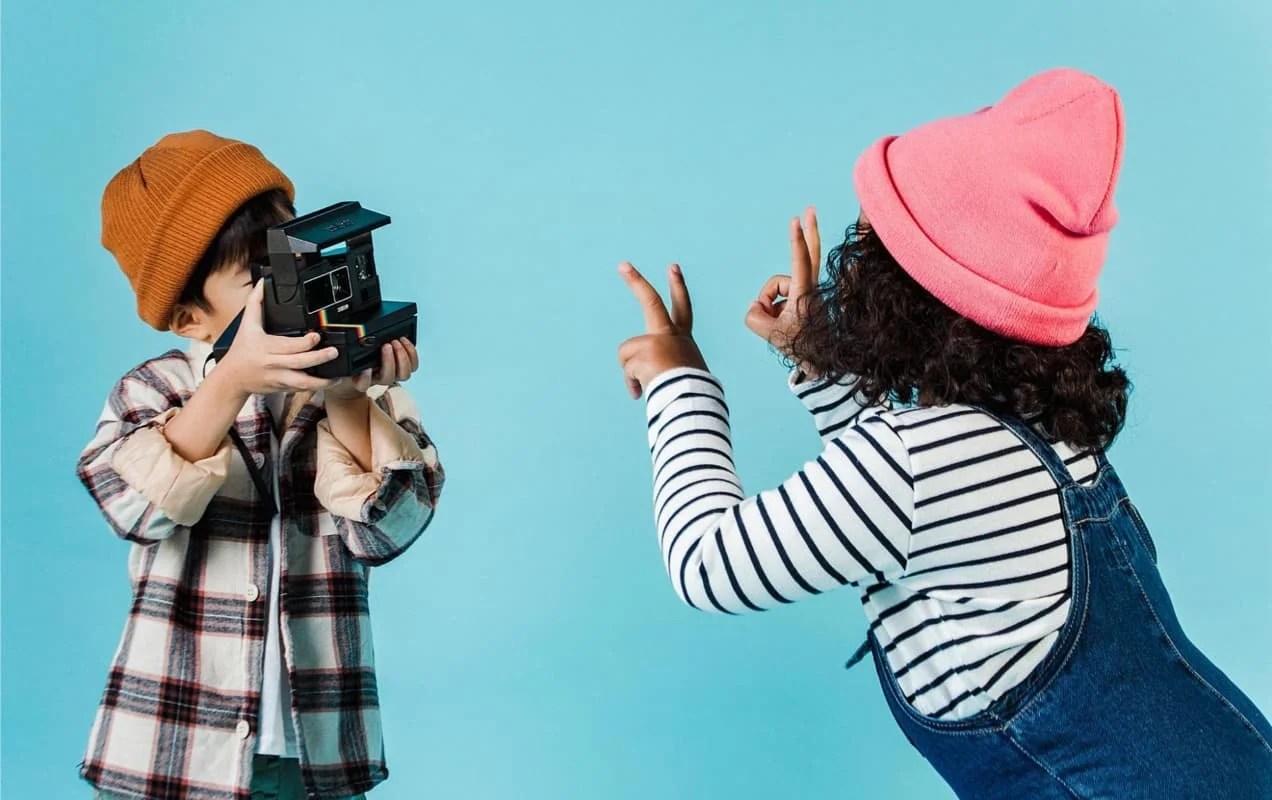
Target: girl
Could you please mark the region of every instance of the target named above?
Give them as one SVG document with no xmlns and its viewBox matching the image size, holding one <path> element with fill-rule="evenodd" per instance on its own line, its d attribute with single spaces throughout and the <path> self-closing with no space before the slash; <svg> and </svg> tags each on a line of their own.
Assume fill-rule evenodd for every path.
<svg viewBox="0 0 1272 800">
<path fill-rule="evenodd" d="M 778 488 L 746 498 L 733 467 L 725 396 L 691 338 L 692 312 L 682 273 L 671 267 L 671 312 L 631 264 L 619 268 L 645 310 L 647 334 L 624 343 L 618 353 L 631 391 L 647 400 L 656 519 L 664 561 L 678 596 L 695 608 L 729 614 L 766 609 L 846 584 L 858 589 L 869 624 L 868 649 L 892 712 L 908 738 L 962 797 L 1272 797 L 1272 727 L 1250 700 L 1184 636 L 1158 574 L 1154 541 L 1104 454 L 1124 424 L 1129 380 L 1113 362 L 1109 335 L 1094 321 L 1096 281 L 1117 214 L 1112 198 L 1124 142 L 1122 108 L 1114 89 L 1076 70 L 1053 70 L 1022 83 L 995 106 L 880 140 L 860 157 L 853 175 L 863 214 L 828 260 L 828 278 L 819 285 L 820 244 L 814 212 L 791 223 L 792 272 L 768 280 L 747 315 L 747 325 L 796 364 L 791 387 L 812 413 L 826 449 Z"/>
</svg>

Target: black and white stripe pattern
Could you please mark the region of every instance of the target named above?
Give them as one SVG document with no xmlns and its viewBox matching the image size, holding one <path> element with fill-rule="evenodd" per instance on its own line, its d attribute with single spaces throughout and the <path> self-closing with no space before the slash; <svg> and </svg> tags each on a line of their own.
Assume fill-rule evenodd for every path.
<svg viewBox="0 0 1272 800">
<path fill-rule="evenodd" d="M 968 407 L 863 410 L 842 384 L 793 384 L 792 388 L 812 413 L 825 447 L 820 455 L 779 486 L 748 498 L 734 469 L 727 409 L 721 386 L 709 373 L 685 368 L 664 373 L 648 390 L 647 404 L 654 473 L 654 508 L 663 558 L 675 590 L 687 604 L 706 611 L 732 613 L 763 610 L 846 584 L 857 586 L 872 628 L 900 685 L 918 711 L 947 720 L 969 717 L 1026 677 L 1048 652 L 1069 610 L 1068 551 L 1056 485 L 1035 455 L 1009 430 L 988 415 Z M 1058 445 L 1057 449 L 1080 482 L 1095 477 L 1095 459 Z"/>
</svg>

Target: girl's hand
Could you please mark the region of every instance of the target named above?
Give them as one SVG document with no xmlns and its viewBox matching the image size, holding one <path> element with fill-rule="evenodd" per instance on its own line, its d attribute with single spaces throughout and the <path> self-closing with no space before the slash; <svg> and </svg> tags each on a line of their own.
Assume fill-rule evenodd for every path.
<svg viewBox="0 0 1272 800">
<path fill-rule="evenodd" d="M 745 317 L 745 324 L 750 330 L 787 356 L 790 343 L 801 327 L 806 309 L 806 297 L 818 287 L 821 248 L 815 209 L 811 206 L 805 209 L 802 226 L 799 218 L 792 218 L 790 225 L 791 257 L 791 270 L 789 275 L 776 275 L 769 279 L 760 290 L 758 298 L 750 306 Z"/>
<path fill-rule="evenodd" d="M 669 314 L 660 295 L 630 263 L 624 262 L 618 270 L 643 308 L 646 328 L 646 334 L 629 339 L 620 345 L 618 354 L 629 391 L 633 398 L 638 399 L 650 382 L 665 371 L 679 367 L 693 367 L 706 370 L 706 364 L 692 336 L 692 309 L 689 295 L 680 266 L 673 264 L 669 270 L 672 306 Z"/>
<path fill-rule="evenodd" d="M 217 371 L 229 378 L 234 388 L 243 394 L 269 394 L 282 391 L 300 391 L 324 389 L 331 385 L 332 381 L 309 375 L 303 371 L 335 359 L 338 353 L 334 347 L 313 350 L 320 337 L 315 332 L 301 336 L 277 336 L 269 334 L 262 327 L 263 283 L 258 280 L 250 295 L 233 342 Z"/>
<path fill-rule="evenodd" d="M 341 379 L 326 390 L 326 400 L 338 402 L 357 398 L 363 395 L 373 385 L 383 385 L 388 386 L 406 381 L 419 367 L 420 362 L 418 351 L 408 338 L 402 337 L 382 346 L 380 367 L 376 370 L 365 370 L 361 374 Z"/>
</svg>

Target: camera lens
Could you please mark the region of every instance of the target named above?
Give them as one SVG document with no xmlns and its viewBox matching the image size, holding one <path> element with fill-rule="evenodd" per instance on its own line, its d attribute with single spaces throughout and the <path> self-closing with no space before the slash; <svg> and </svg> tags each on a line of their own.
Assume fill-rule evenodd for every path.
<svg viewBox="0 0 1272 800">
<path fill-rule="evenodd" d="M 342 301 L 348 299 L 351 294 L 349 282 L 349 277 L 347 271 L 342 269 L 331 272 L 332 289 L 332 293 L 336 301 Z"/>
<path fill-rule="evenodd" d="M 308 280 L 304 284 L 306 307 L 309 313 L 337 304 L 347 302 L 352 297 L 351 282 L 347 267 L 343 266 L 329 272 Z"/>
</svg>

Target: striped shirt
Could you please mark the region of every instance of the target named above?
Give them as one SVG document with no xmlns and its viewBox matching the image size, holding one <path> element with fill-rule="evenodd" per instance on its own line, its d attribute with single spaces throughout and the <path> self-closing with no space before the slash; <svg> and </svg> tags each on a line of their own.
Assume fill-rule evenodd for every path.
<svg viewBox="0 0 1272 800">
<path fill-rule="evenodd" d="M 843 383 L 792 383 L 792 389 L 812 413 L 823 442 L 823 452 L 778 487 L 747 497 L 734 468 L 728 414 L 722 387 L 708 372 L 679 368 L 660 375 L 647 391 L 648 434 L 653 459 L 655 516 L 664 562 L 676 592 L 686 603 L 701 610 L 729 614 L 763 610 L 848 584 L 858 589 L 870 627 L 900 688 L 917 711 L 941 719 L 962 719 L 976 714 L 1029 675 L 1055 642 L 1069 610 L 1069 556 L 1057 485 L 1029 447 L 993 417 L 971 406 L 863 409 Z M 1094 457 L 1057 444 L 1056 449 L 1079 482 L 1090 482 L 1097 468 Z"/>
</svg>

